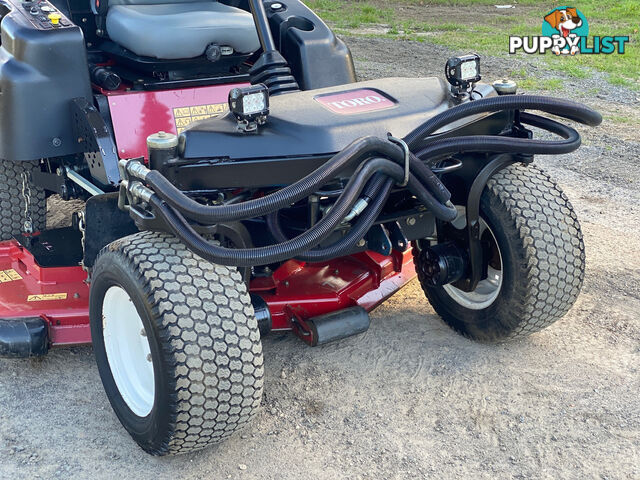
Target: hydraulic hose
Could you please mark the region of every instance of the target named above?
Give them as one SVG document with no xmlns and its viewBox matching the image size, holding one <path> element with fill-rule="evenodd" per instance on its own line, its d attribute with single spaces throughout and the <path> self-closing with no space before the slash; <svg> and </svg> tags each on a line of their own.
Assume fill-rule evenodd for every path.
<svg viewBox="0 0 640 480">
<path fill-rule="evenodd" d="M 380 158 L 375 158 L 360 166 L 355 174 L 350 180 L 332 209 L 313 227 L 296 237 L 279 244 L 263 247 L 240 249 L 226 248 L 209 242 L 199 235 L 178 211 L 165 203 L 155 194 L 151 196 L 150 204 L 178 238 L 179 237 L 191 251 L 218 264 L 242 267 L 269 264 L 292 258 L 316 246 L 329 236 L 348 213 L 364 188 L 366 182 L 373 174 L 380 172 L 399 181 L 404 177 L 404 171 L 400 166 L 388 160 Z"/>
<path fill-rule="evenodd" d="M 404 153 L 398 146 L 380 138 L 370 136 L 358 139 L 334 156 L 322 166 L 299 181 L 263 197 L 239 203 L 214 206 L 204 205 L 186 196 L 159 172 L 154 170 L 147 174 L 145 181 L 162 199 L 182 213 L 186 217 L 204 224 L 244 220 L 261 216 L 286 207 L 314 193 L 323 185 L 334 178 L 340 171 L 359 163 L 368 156 L 378 155 L 389 159 L 400 165 L 404 165 Z M 451 194 L 429 167 L 413 155 L 410 155 L 410 170 L 416 177 L 415 185 L 419 183 L 425 186 L 436 201 L 431 203 L 436 208 L 450 200 Z"/>
<path fill-rule="evenodd" d="M 505 110 L 519 110 L 530 109 L 542 111 L 585 124 L 591 126 L 598 126 L 602 121 L 602 116 L 594 110 L 578 103 L 567 100 L 541 96 L 527 95 L 501 95 L 503 96 L 485 98 L 461 104 L 436 115 L 417 128 L 403 139 L 413 151 L 431 135 L 439 129 L 460 119 L 480 113 L 493 112 Z"/>
<path fill-rule="evenodd" d="M 518 153 L 527 154 L 565 154 L 576 150 L 581 144 L 580 134 L 572 128 L 550 119 L 529 113 L 521 113 L 520 122 L 544 129 L 560 136 L 565 140 L 540 140 L 495 136 L 483 136 L 479 135 L 440 139 L 431 142 L 415 154 L 422 160 L 430 160 L 443 155 L 466 152 Z"/>
<path fill-rule="evenodd" d="M 188 218 L 206 224 L 244 220 L 261 216 L 288 206 L 312 194 L 341 171 L 360 162 L 367 156 L 379 155 L 393 160 L 399 163 L 403 161 L 404 157 L 402 150 L 394 144 L 376 137 L 371 136 L 358 139 L 334 156 L 322 166 L 302 179 L 292 184 L 266 196 L 231 205 L 207 206 L 187 197 L 159 172 L 153 170 L 146 176 L 145 181 L 162 199 L 175 208 Z"/>
<path fill-rule="evenodd" d="M 296 256 L 297 259 L 310 262 L 319 262 L 342 256 L 352 252 L 358 243 L 366 234 L 379 215 L 383 208 L 393 187 L 393 178 L 382 178 L 382 184 L 378 194 L 358 219 L 351 227 L 346 235 L 330 246 L 311 250 L 303 254 Z M 288 237 L 284 234 L 279 221 L 279 212 L 275 211 L 267 217 L 267 224 L 270 231 L 276 240 L 280 242 L 286 241 Z"/>
<path fill-rule="evenodd" d="M 226 248 L 210 243 L 197 233 L 180 212 L 162 201 L 158 194 L 152 195 L 149 203 L 177 237 L 181 239 L 190 250 L 204 258 L 219 264 L 243 267 L 274 263 L 295 257 L 315 247 L 328 237 L 345 217 L 361 194 L 368 179 L 376 173 L 381 173 L 396 181 L 401 181 L 404 177 L 404 169 L 395 163 L 383 158 L 376 158 L 368 161 L 359 167 L 330 211 L 314 226 L 296 237 L 274 245 L 262 247 L 243 249 Z M 449 201 L 447 205 L 440 205 L 412 174 L 411 175 L 407 187 L 424 204 L 434 204 L 434 214 L 449 221 L 456 217 L 457 211 Z"/>
<path fill-rule="evenodd" d="M 580 146 L 580 137 L 577 131 L 556 121 L 528 113 L 521 113 L 521 119 L 523 123 L 544 129 L 563 138 L 563 141 L 544 141 L 524 139 L 515 139 L 510 137 L 482 136 L 461 137 L 450 139 L 437 140 L 418 153 L 417 157 L 424 158 L 432 158 L 444 154 L 467 151 L 476 151 L 527 153 L 548 153 L 552 154 L 567 153 L 576 149 Z M 306 261 L 321 261 L 348 253 L 366 233 L 379 214 L 386 200 L 387 192 L 385 197 L 377 197 L 364 213 L 352 227 L 347 235 L 333 245 L 320 249 L 312 250 L 295 258 Z M 282 230 L 278 220 L 278 211 L 268 216 L 267 223 L 270 230 L 278 242 L 286 241 L 287 237 Z"/>
</svg>

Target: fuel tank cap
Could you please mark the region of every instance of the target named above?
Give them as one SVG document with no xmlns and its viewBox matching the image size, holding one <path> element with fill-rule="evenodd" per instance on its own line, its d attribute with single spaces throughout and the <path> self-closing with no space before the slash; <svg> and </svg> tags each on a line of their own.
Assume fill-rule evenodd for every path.
<svg viewBox="0 0 640 480">
<path fill-rule="evenodd" d="M 499 95 L 511 94 L 515 94 L 517 91 L 517 85 L 515 81 L 507 79 L 503 79 L 501 80 L 497 80 L 493 82 L 493 86 L 496 91 Z"/>
<path fill-rule="evenodd" d="M 178 139 L 176 135 L 162 131 L 149 135 L 147 138 L 147 147 L 150 149 L 170 149 L 176 147 L 178 144 Z"/>
</svg>

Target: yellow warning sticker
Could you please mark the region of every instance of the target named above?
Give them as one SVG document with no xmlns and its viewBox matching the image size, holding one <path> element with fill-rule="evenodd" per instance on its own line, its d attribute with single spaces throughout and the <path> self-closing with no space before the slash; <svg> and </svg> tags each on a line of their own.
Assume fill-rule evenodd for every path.
<svg viewBox="0 0 640 480">
<path fill-rule="evenodd" d="M 6 270 L 0 270 L 0 283 L 4 283 L 19 280 L 23 279 L 22 278 L 14 269 L 10 269 Z"/>
<path fill-rule="evenodd" d="M 28 302 L 40 301 L 61 300 L 65 300 L 67 297 L 67 293 L 55 293 L 51 294 L 40 294 L 30 295 L 26 298 Z"/>
<path fill-rule="evenodd" d="M 174 119 L 178 134 L 182 133 L 191 123 L 219 116 L 227 111 L 228 106 L 225 102 L 220 104 L 196 105 L 197 106 L 178 107 L 173 109 Z"/>
</svg>

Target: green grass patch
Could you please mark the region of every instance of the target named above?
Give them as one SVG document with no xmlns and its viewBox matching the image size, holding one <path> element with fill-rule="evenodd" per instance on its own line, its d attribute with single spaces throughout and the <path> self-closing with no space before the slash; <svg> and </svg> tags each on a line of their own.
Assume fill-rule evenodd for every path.
<svg viewBox="0 0 640 480">
<path fill-rule="evenodd" d="M 563 88 L 563 80 L 559 78 L 541 78 L 529 75 L 525 68 L 516 69 L 511 71 L 510 77 L 517 81 L 519 87 L 525 90 L 541 90 L 552 91 Z"/>
<path fill-rule="evenodd" d="M 350 2 L 338 0 L 311 0 L 304 2 L 325 20 L 338 28 L 358 28 L 364 25 L 373 24 L 391 24 L 394 20 L 394 13 L 392 8 L 383 8 L 367 2 Z"/>
<path fill-rule="evenodd" d="M 637 121 L 636 120 L 630 117 L 622 115 L 605 115 L 604 117 L 605 121 L 621 124 L 629 124 L 634 123 Z"/>
<path fill-rule="evenodd" d="M 420 41 L 427 41 L 459 50 L 508 57 L 508 35 L 540 35 L 543 15 L 557 4 L 543 0 L 518 0 L 516 9 L 494 9 L 495 3 L 509 3 L 509 1 L 485 0 L 388 0 L 384 2 L 377 0 L 306 0 L 307 4 L 334 27 L 345 33 L 349 30 L 380 24 L 390 26 L 387 34 L 373 35 Z M 561 56 L 557 57 L 549 52 L 543 57 L 549 68 L 576 78 L 587 78 L 593 70 L 608 73 L 611 84 L 640 89 L 640 0 L 619 0 L 613 4 L 608 5 L 599 0 L 582 0 L 575 4 L 589 21 L 590 36 L 630 35 L 630 41 L 626 46 L 626 54 Z M 395 6 L 423 6 L 424 14 L 419 18 L 402 18 Z M 441 15 L 429 16 L 429 7 L 451 6 L 458 8 L 458 16 L 452 14 L 444 22 Z M 473 8 L 483 8 L 481 15 L 473 15 Z M 468 8 L 469 16 L 465 15 Z"/>
</svg>

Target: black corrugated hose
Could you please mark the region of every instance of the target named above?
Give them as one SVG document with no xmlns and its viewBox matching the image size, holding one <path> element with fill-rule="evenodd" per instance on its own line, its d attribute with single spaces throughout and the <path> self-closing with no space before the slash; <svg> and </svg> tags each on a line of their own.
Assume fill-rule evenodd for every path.
<svg viewBox="0 0 640 480">
<path fill-rule="evenodd" d="M 404 176 L 404 154 L 401 148 L 385 140 L 372 137 L 365 137 L 354 142 L 318 169 L 299 181 L 264 197 L 231 205 L 205 206 L 189 198 L 156 171 L 150 172 L 144 180 L 155 192 L 149 203 L 169 227 L 193 252 L 215 263 L 242 267 L 269 264 L 295 257 L 315 261 L 338 257 L 349 252 L 375 222 L 387 199 L 394 180 L 400 183 Z M 582 105 L 569 101 L 545 97 L 508 95 L 477 100 L 454 107 L 433 117 L 407 136 L 405 140 L 413 152 L 420 148 L 416 155 L 410 155 L 410 175 L 407 187 L 436 217 L 449 221 L 455 217 L 455 209 L 449 200 L 451 195 L 439 179 L 424 162 L 441 156 L 464 152 L 501 152 L 535 154 L 558 154 L 572 151 L 580 147 L 580 136 L 574 129 L 549 119 L 522 112 L 520 121 L 547 130 L 565 139 L 558 141 L 549 141 L 497 136 L 474 136 L 440 139 L 432 134 L 439 129 L 457 120 L 480 113 L 520 109 L 535 109 L 594 126 L 602 121 L 600 114 Z M 287 239 L 277 224 L 277 211 L 311 195 L 343 170 L 356 167 L 356 172 L 330 210 L 317 224 L 293 239 Z M 206 224 L 243 220 L 271 214 L 268 222 L 275 237 L 280 243 L 264 247 L 244 249 L 229 249 L 208 242 L 193 229 L 186 218 Z M 380 174 L 368 184 L 379 190 L 371 193 L 371 202 L 344 238 L 329 247 L 312 250 L 327 238 L 344 219 L 374 174 Z"/>
<path fill-rule="evenodd" d="M 213 244 L 209 242 L 196 232 L 178 211 L 164 202 L 155 194 L 151 197 L 150 204 L 176 236 L 180 238 L 190 250 L 204 258 L 223 265 L 232 265 L 242 267 L 274 263 L 292 258 L 315 247 L 333 233 L 335 229 L 348 213 L 358 198 L 369 178 L 378 172 L 401 182 L 405 174 L 402 167 L 386 159 L 376 158 L 368 161 L 359 167 L 344 189 L 342 193 L 329 212 L 315 225 L 298 236 L 275 245 L 254 248 L 240 249 L 228 248 Z"/>
<path fill-rule="evenodd" d="M 594 110 L 581 104 L 568 100 L 549 97 L 530 95 L 503 95 L 501 96 L 485 98 L 464 103 L 436 115 L 417 128 L 403 139 L 412 151 L 420 147 L 422 142 L 429 141 L 428 137 L 441 128 L 463 118 L 482 113 L 494 112 L 506 110 L 536 110 L 555 115 L 590 126 L 598 126 L 602 121 L 602 115 Z"/>
<path fill-rule="evenodd" d="M 165 201 L 188 218 L 204 224 L 245 220 L 265 215 L 273 211 L 284 208 L 312 194 L 343 170 L 360 164 L 368 158 L 376 156 L 385 158 L 404 166 L 404 154 L 402 149 L 389 141 L 376 137 L 370 136 L 357 139 L 315 171 L 295 183 L 263 197 L 236 204 L 212 206 L 203 205 L 185 195 L 158 171 L 151 171 L 145 179 L 146 183 Z M 443 209 L 441 205 L 450 200 L 450 193 L 433 172 L 413 155 L 410 161 L 411 170 L 419 184 L 424 186 L 422 196 L 428 202 L 426 206 L 435 209 L 434 215 L 447 217 L 447 213 L 439 214 Z M 427 199 L 434 196 L 434 200 Z"/>
<path fill-rule="evenodd" d="M 309 250 L 309 251 L 303 254 L 296 256 L 297 259 L 309 262 L 318 262 L 328 260 L 342 256 L 355 248 L 357 244 L 367 233 L 377 218 L 384 206 L 394 183 L 393 179 L 380 175 L 376 178 L 372 179 L 372 193 L 379 192 L 371 201 L 368 207 L 358 218 L 350 228 L 347 234 L 338 241 L 328 247 Z M 267 224 L 270 231 L 276 240 L 280 242 L 286 241 L 288 238 L 282 230 L 279 220 L 279 211 L 275 211 L 267 216 Z"/>
</svg>

